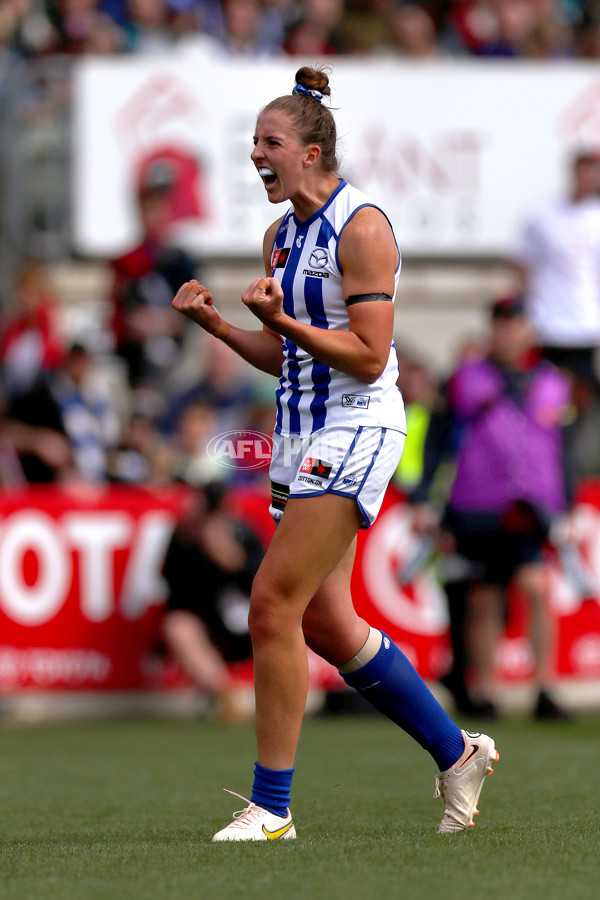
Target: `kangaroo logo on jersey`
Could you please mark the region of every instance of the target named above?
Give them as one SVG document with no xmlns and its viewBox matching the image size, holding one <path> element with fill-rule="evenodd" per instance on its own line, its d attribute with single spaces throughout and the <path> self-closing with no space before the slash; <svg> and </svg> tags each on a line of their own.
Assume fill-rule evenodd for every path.
<svg viewBox="0 0 600 900">
<path fill-rule="evenodd" d="M 300 473 L 305 473 L 322 478 L 328 478 L 330 474 L 333 465 L 325 461 L 316 458 L 306 457 L 304 460 L 300 469 Z"/>
<path fill-rule="evenodd" d="M 323 269 L 326 265 L 328 261 L 328 251 L 322 248 L 317 248 L 311 252 L 309 259 L 309 266 L 314 269 Z"/>
<path fill-rule="evenodd" d="M 279 248 L 273 250 L 271 261 L 271 269 L 281 268 L 285 267 L 290 253 L 290 248 Z"/>
<path fill-rule="evenodd" d="M 303 247 L 302 246 L 302 242 L 305 236 L 306 235 L 299 235 L 296 239 L 296 246 L 299 248 Z"/>
</svg>

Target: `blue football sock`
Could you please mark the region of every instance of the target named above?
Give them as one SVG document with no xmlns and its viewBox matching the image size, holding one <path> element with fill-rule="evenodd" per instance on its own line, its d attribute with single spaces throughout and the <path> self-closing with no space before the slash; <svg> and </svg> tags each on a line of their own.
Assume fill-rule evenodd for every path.
<svg viewBox="0 0 600 900">
<path fill-rule="evenodd" d="M 254 779 L 251 797 L 251 801 L 257 805 L 280 817 L 286 817 L 290 801 L 291 787 L 294 768 L 282 770 L 275 770 L 263 767 L 255 762 Z"/>
<path fill-rule="evenodd" d="M 381 646 L 375 657 L 360 669 L 342 676 L 347 684 L 357 690 L 375 707 L 382 712 L 414 738 L 432 755 L 440 770 L 444 771 L 454 764 L 464 751 L 464 743 L 461 731 L 448 716 L 404 654 L 396 647 L 388 636 L 384 634 Z"/>
</svg>

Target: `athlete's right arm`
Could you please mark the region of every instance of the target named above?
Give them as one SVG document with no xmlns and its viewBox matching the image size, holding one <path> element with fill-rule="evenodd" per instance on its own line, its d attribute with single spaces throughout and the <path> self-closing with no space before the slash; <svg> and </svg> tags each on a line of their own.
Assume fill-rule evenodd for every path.
<svg viewBox="0 0 600 900">
<path fill-rule="evenodd" d="M 208 332 L 228 345 L 240 356 L 256 368 L 269 374 L 279 377 L 283 360 L 282 339 L 280 335 L 266 326 L 260 331 L 242 329 L 225 321 L 214 306 L 212 294 L 209 289 L 194 279 L 182 285 L 172 302 L 173 307 Z M 270 263 L 271 248 L 280 219 L 270 227 L 265 236 L 263 252 L 267 276 L 271 274 Z"/>
</svg>

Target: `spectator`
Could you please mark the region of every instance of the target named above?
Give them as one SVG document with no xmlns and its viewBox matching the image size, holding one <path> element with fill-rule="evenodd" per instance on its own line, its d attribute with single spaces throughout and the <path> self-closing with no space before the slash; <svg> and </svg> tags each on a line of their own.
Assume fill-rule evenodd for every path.
<svg viewBox="0 0 600 900">
<path fill-rule="evenodd" d="M 575 419 L 572 431 L 572 441 L 571 448 L 573 469 L 576 483 L 582 478 L 600 477 L 600 390 L 597 379 L 584 371 L 575 381 L 573 387 L 573 395 Z"/>
<path fill-rule="evenodd" d="M 448 395 L 448 380 L 436 386 L 432 371 L 421 364 L 413 362 L 406 354 L 399 354 L 400 376 L 398 383 L 408 408 L 415 404 L 416 415 L 408 430 L 413 433 L 413 438 L 407 437 L 407 443 L 413 440 L 415 462 L 412 467 L 412 477 L 400 477 L 409 493 L 409 501 L 415 506 L 432 499 L 439 506 L 440 498 L 447 494 L 454 474 L 454 461 L 460 440 L 460 424 L 452 409 Z M 475 335 L 464 339 L 458 349 L 457 358 L 459 364 L 476 361 L 485 357 L 488 351 L 487 343 Z M 404 471 L 399 467 L 396 478 Z"/>
<path fill-rule="evenodd" d="M 109 476 L 111 481 L 129 484 L 161 484 L 169 480 L 170 474 L 171 454 L 153 419 L 142 413 L 134 412 L 128 420 L 121 443 L 109 454 L 108 465 Z"/>
<path fill-rule="evenodd" d="M 199 33 L 203 31 L 203 18 L 200 4 L 193 0 L 167 0 L 169 11 L 169 24 L 173 39 L 177 44 L 183 39 L 198 41 Z M 203 32 L 202 36 L 208 48 L 213 44 L 213 39 Z"/>
<path fill-rule="evenodd" d="M 344 9 L 342 0 L 304 0 L 300 10 L 300 18 L 288 31 L 284 47 L 286 53 L 290 55 L 314 56 L 325 55 L 333 55 L 344 53 L 346 49 L 346 44 L 341 26 Z"/>
<path fill-rule="evenodd" d="M 438 511 L 443 508 L 455 475 L 455 461 L 461 437 L 461 423 L 451 405 L 448 390 L 448 381 L 444 381 L 436 393 L 429 416 L 423 449 L 421 480 L 409 493 L 409 500 L 413 507 L 413 529 L 422 535 L 422 543 L 416 554 L 399 572 L 400 582 L 406 582 L 415 566 L 417 571 L 427 564 L 436 551 L 443 554 L 438 571 L 444 585 L 450 620 L 450 638 L 452 653 L 452 667 L 440 680 L 451 693 L 458 709 L 468 714 L 475 714 L 484 718 L 495 712 L 490 703 L 474 701 L 466 687 L 467 659 L 464 644 L 466 600 L 470 588 L 468 563 L 453 553 L 454 543 L 450 536 L 443 533 L 436 535 L 439 517 Z M 458 350 L 457 357 L 459 365 L 484 359 L 489 350 L 487 342 L 476 336 L 464 338 Z"/>
<path fill-rule="evenodd" d="M 258 0 L 223 0 L 224 22 L 224 31 L 222 41 L 223 48 L 230 54 L 234 56 L 262 56 L 273 52 L 273 48 L 260 43 L 260 30 L 262 14 L 261 6 Z"/>
<path fill-rule="evenodd" d="M 67 353 L 63 366 L 50 374 L 28 392 L 14 399 L 8 408 L 5 435 L 12 443 L 18 453 L 25 479 L 29 482 L 78 481 L 90 483 L 103 483 L 107 478 L 107 453 L 118 443 L 119 421 L 107 394 L 94 379 L 93 359 L 82 344 L 73 344 Z"/>
<path fill-rule="evenodd" d="M 15 52 L 26 57 L 31 57 L 55 51 L 58 41 L 58 35 L 43 5 L 33 0 L 5 0 L 0 7 L 0 49 L 4 41 L 10 45 Z"/>
<path fill-rule="evenodd" d="M 60 309 L 59 302 L 50 289 L 48 272 L 42 264 L 32 260 L 23 265 L 18 275 L 15 288 L 14 313 L 7 315 L 0 339 L 0 362 L 2 369 L 2 379 L 5 396 L 9 399 L 30 390 L 41 375 L 57 368 L 61 362 L 64 354 L 63 338 L 60 327 Z"/>
<path fill-rule="evenodd" d="M 128 31 L 130 48 L 138 53 L 154 53 L 167 50 L 172 45 L 172 38 L 169 25 L 169 11 L 166 0 L 128 0 L 129 22 Z"/>
<path fill-rule="evenodd" d="M 169 398 L 167 415 L 164 420 L 164 432 L 171 435 L 176 429 L 180 418 L 188 405 L 199 401 L 211 407 L 215 420 L 215 431 L 224 431 L 243 427 L 247 419 L 249 409 L 253 401 L 253 385 L 242 372 L 239 358 L 225 343 L 212 341 L 208 345 L 203 343 L 198 357 L 203 362 L 203 371 L 199 380 L 181 392 Z"/>
<path fill-rule="evenodd" d="M 26 484 L 25 476 L 19 458 L 17 447 L 17 438 L 14 427 L 4 417 L 3 408 L 0 412 L 0 485 L 4 493 L 17 489 L 23 488 Z"/>
<path fill-rule="evenodd" d="M 433 18 L 425 8 L 416 4 L 400 4 L 390 15 L 390 39 L 389 48 L 408 59 L 433 60 L 440 55 L 435 25 Z"/>
<path fill-rule="evenodd" d="M 0 9 L 0 48 L 10 47 L 16 43 L 18 39 L 18 33 L 21 20 L 21 17 L 15 3 L 5 3 Z"/>
<path fill-rule="evenodd" d="M 125 29 L 130 22 L 129 7 L 127 0 L 99 0 L 98 5 L 99 10 L 109 15 L 114 20 L 116 24 Z"/>
<path fill-rule="evenodd" d="M 397 0 L 345 0 L 343 16 L 340 25 L 343 38 L 344 51 L 346 54 L 359 55 L 378 53 L 387 42 L 389 34 L 389 22 L 390 8 L 395 6 Z"/>
<path fill-rule="evenodd" d="M 115 55 L 126 51 L 126 34 L 114 21 L 109 15 L 102 13 L 97 13 L 94 26 L 87 35 L 82 45 L 82 53 L 87 55 L 104 56 Z"/>
<path fill-rule="evenodd" d="M 534 5 L 536 12 L 536 21 L 530 36 L 527 55 L 532 58 L 545 59 L 554 59 L 571 57 L 574 53 L 575 35 L 560 7 L 555 0 L 534 0 Z"/>
<path fill-rule="evenodd" d="M 207 451 L 211 439 L 217 435 L 217 418 L 211 407 L 205 402 L 197 401 L 186 406 L 178 420 L 176 433 L 172 442 L 171 475 L 177 480 L 184 481 L 195 486 L 201 486 L 213 481 L 224 481 L 228 474 L 228 469 L 210 456 Z"/>
<path fill-rule="evenodd" d="M 537 718 L 557 718 L 564 714 L 549 694 L 553 680 L 554 642 L 554 622 L 546 600 L 542 548 L 552 521 L 565 512 L 571 499 L 570 483 L 565 471 L 562 424 L 569 401 L 568 381 L 548 362 L 535 362 L 530 355 L 531 333 L 520 298 L 498 300 L 493 306 L 490 350 L 487 358 L 462 364 L 450 379 L 448 394 L 454 415 L 462 421 L 462 432 L 456 460 L 456 472 L 442 528 L 451 534 L 470 575 L 464 631 L 464 643 L 474 699 L 473 711 L 493 713 L 495 651 L 503 620 L 503 592 L 511 582 L 527 596 L 531 611 L 530 638 L 536 661 L 537 698 L 534 711 Z M 419 530 L 423 531 L 433 523 L 424 516 L 417 516 Z M 455 697 L 462 706 L 463 696 L 455 693 Z"/>
<path fill-rule="evenodd" d="M 475 54 L 489 42 L 493 40 L 497 31 L 497 23 L 492 8 L 492 4 L 486 0 L 456 0 L 450 4 L 450 8 L 446 15 L 445 26 L 445 32 L 446 43 L 457 48 L 463 49 L 470 54 Z"/>
<path fill-rule="evenodd" d="M 493 25 L 488 39 L 483 41 L 476 51 L 478 56 L 493 57 L 517 57 L 526 55 L 527 48 L 536 25 L 536 15 L 532 4 L 527 0 L 495 0 L 489 4 Z"/>
<path fill-rule="evenodd" d="M 481 0 L 453 4 L 450 21 L 456 33 L 470 52 L 481 57 L 552 58 L 570 56 L 572 52 L 574 34 L 566 12 L 553 0 Z"/>
<path fill-rule="evenodd" d="M 575 24 L 575 51 L 577 56 L 584 59 L 596 59 L 600 58 L 600 10 L 592 8 L 582 11 Z"/>
<path fill-rule="evenodd" d="M 262 0 L 263 13 L 261 17 L 259 42 L 267 48 L 272 53 L 278 53 L 282 52 L 287 29 L 296 18 L 298 5 L 297 0 Z"/>
<path fill-rule="evenodd" d="M 149 412 L 158 413 L 163 402 L 162 394 L 166 380 L 178 361 L 183 332 L 181 323 L 171 307 L 171 300 L 182 278 L 186 279 L 196 275 L 196 264 L 187 253 L 169 245 L 168 232 L 172 214 L 171 191 L 174 184 L 174 177 L 168 160 L 157 159 L 147 168 L 139 195 L 139 208 L 143 233 L 141 242 L 136 247 L 113 262 L 114 279 L 112 292 L 113 326 L 117 352 L 126 364 L 129 383 L 134 391 L 145 396 Z"/>
<path fill-rule="evenodd" d="M 581 151 L 572 158 L 570 192 L 566 199 L 552 202 L 533 215 L 526 226 L 517 257 L 517 267 L 523 284 L 528 314 L 541 344 L 545 358 L 571 372 L 575 379 L 585 372 L 587 377 L 595 377 L 594 358 L 600 338 L 600 200 L 598 193 L 600 186 L 600 163 L 596 152 Z"/>
<path fill-rule="evenodd" d="M 49 6 L 50 19 L 57 35 L 55 50 L 61 53 L 77 56 L 87 52 L 94 52 L 97 44 L 109 52 L 115 52 L 119 49 L 125 49 L 124 35 L 113 20 L 98 8 L 98 0 L 57 0 Z M 114 49 L 111 51 L 108 46 L 111 41 Z M 107 40 L 110 34 L 112 40 Z"/>
<path fill-rule="evenodd" d="M 437 388 L 433 374 L 426 365 L 417 360 L 411 360 L 403 369 L 398 385 L 403 395 L 407 420 L 407 436 L 402 456 L 393 480 L 404 490 L 409 491 L 419 483 L 422 477 L 425 440 L 432 410 L 436 402 Z"/>
<path fill-rule="evenodd" d="M 241 456 L 237 466 L 232 475 L 232 484 L 251 483 L 259 490 L 264 489 L 268 493 L 271 489 L 271 483 L 269 475 L 269 461 L 264 457 L 269 454 L 262 439 L 266 437 L 266 443 L 270 445 L 270 437 L 273 433 L 276 423 L 276 414 L 273 408 L 273 399 L 274 387 L 270 379 L 257 380 L 253 387 L 250 404 L 247 409 L 241 430 L 257 438 L 261 453 L 260 457 L 251 457 Z"/>
<path fill-rule="evenodd" d="M 365 53 L 386 44 L 392 19 L 399 10 L 401 43 L 409 46 L 406 56 L 434 54 L 437 47 L 450 54 L 470 53 L 481 56 L 553 58 L 571 55 L 574 51 L 584 58 L 596 58 L 598 41 L 596 5 L 582 0 L 447 0 L 435 3 L 428 0 L 261 0 L 234 0 L 237 23 L 233 25 L 231 46 L 268 55 L 278 52 L 286 38 L 288 52 L 299 54 Z M 74 54 L 92 53 L 151 52 L 168 48 L 181 37 L 193 38 L 206 49 L 219 44 L 228 46 L 225 6 L 228 0 L 45 0 L 4 0 L 0 7 L 0 45 L 7 44 L 15 53 L 32 56 L 56 52 Z M 241 33 L 247 30 L 252 5 L 258 9 L 257 37 L 237 43 Z M 323 23 L 337 7 L 333 33 Z M 430 20 L 434 24 L 435 38 L 430 37 Z"/>
<path fill-rule="evenodd" d="M 238 718 L 238 713 L 233 705 L 234 695 L 228 664 L 248 660 L 253 653 L 248 627 L 249 599 L 252 581 L 258 569 L 264 552 L 260 540 L 251 528 L 227 510 L 225 493 L 221 485 L 208 484 L 202 489 L 196 491 L 193 509 L 174 532 L 166 554 L 163 572 L 169 591 L 163 632 L 168 648 L 192 678 L 198 689 L 212 698 L 217 705 L 217 712 L 226 719 Z"/>
</svg>

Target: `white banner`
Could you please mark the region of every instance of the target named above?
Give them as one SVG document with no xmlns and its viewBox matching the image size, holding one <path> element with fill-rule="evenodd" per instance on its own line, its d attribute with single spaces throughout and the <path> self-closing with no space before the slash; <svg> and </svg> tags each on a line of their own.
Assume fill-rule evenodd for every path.
<svg viewBox="0 0 600 900">
<path fill-rule="evenodd" d="M 392 61 L 341 60 L 332 64 L 331 82 L 343 175 L 384 207 L 393 224 L 403 252 L 418 255 L 504 255 L 512 251 L 525 216 L 540 203 L 566 190 L 566 164 L 572 148 L 600 146 L 600 66 L 582 63 L 448 62 L 414 65 Z M 298 60 L 237 62 L 188 48 L 166 56 L 82 60 L 77 68 L 75 90 L 74 244 L 81 254 L 111 256 L 130 248 L 139 237 L 134 194 L 139 173 L 153 161 L 165 159 L 181 173 L 177 204 L 179 242 L 201 254 L 260 255 L 263 232 L 285 207 L 271 206 L 249 157 L 257 111 L 272 98 L 291 91 Z"/>
</svg>

